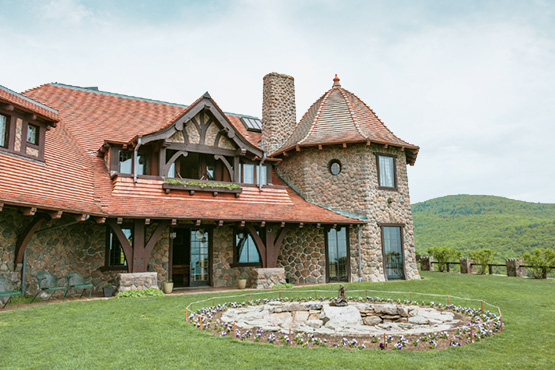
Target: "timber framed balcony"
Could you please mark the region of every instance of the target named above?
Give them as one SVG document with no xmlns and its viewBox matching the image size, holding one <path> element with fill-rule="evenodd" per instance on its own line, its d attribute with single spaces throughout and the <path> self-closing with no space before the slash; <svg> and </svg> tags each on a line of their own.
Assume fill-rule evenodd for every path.
<svg viewBox="0 0 555 370">
<path fill-rule="evenodd" d="M 191 195 L 197 192 L 211 192 L 215 197 L 220 193 L 230 193 L 235 194 L 236 197 L 239 197 L 243 189 L 239 184 L 228 182 L 224 182 L 204 180 L 187 180 L 169 179 L 165 179 L 162 187 L 166 193 L 168 193 L 173 190 L 189 191 Z"/>
</svg>

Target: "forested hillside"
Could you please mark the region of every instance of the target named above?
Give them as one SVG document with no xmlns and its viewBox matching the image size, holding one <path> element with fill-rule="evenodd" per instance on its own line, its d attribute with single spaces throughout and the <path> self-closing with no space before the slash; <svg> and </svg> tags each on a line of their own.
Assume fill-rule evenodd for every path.
<svg viewBox="0 0 555 370">
<path fill-rule="evenodd" d="M 475 195 L 454 195 L 433 199 L 412 205 L 415 228 L 415 243 L 417 253 L 425 255 L 428 248 L 434 246 L 441 246 L 450 247 L 463 251 L 463 255 L 470 250 L 481 248 L 489 248 L 498 252 L 497 260 L 517 257 L 534 248 L 555 248 L 555 204 L 531 203 L 495 196 Z"/>
</svg>

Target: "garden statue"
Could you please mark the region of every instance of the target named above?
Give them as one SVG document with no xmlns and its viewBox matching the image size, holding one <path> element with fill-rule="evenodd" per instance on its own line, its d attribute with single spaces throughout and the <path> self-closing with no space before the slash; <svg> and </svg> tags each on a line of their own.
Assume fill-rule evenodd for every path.
<svg viewBox="0 0 555 370">
<path fill-rule="evenodd" d="M 331 306 L 343 307 L 348 305 L 348 303 L 345 296 L 345 289 L 343 284 L 340 284 L 339 292 L 338 294 L 338 298 L 337 298 L 330 303 L 330 307 Z"/>
</svg>

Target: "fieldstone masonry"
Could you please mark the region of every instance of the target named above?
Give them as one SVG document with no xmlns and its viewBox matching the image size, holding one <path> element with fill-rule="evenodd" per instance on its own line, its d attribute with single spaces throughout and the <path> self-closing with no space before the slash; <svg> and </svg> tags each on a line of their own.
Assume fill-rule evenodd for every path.
<svg viewBox="0 0 555 370">
<path fill-rule="evenodd" d="M 385 281 L 383 262 L 380 224 L 403 224 L 403 242 L 406 279 L 419 279 L 415 256 L 413 226 L 407 177 L 405 153 L 392 147 L 386 149 L 380 145 L 351 144 L 344 148 L 340 146 L 325 146 L 320 150 L 315 147 L 301 148 L 300 152 L 292 151 L 277 168 L 278 174 L 306 200 L 343 214 L 355 215 L 368 221 L 361 228 L 362 281 Z M 396 154 L 397 186 L 396 191 L 378 189 L 376 153 Z M 358 281 L 358 257 L 356 227 L 350 231 L 351 249 L 351 281 Z M 328 168 L 331 160 L 339 160 L 342 165 L 341 173 L 335 176 L 331 174 Z"/>
<path fill-rule="evenodd" d="M 256 278 L 255 285 L 256 289 L 271 289 L 274 285 L 278 284 L 282 284 L 286 282 L 285 279 L 285 270 L 282 268 L 258 268 L 254 271 L 256 271 Z"/>
<path fill-rule="evenodd" d="M 523 259 L 507 259 L 506 262 L 507 276 L 514 277 L 526 277 L 526 275 L 525 268 L 523 267 L 525 264 Z"/>
<path fill-rule="evenodd" d="M 118 293 L 123 292 L 129 290 L 141 290 L 151 288 L 155 289 L 159 289 L 157 277 L 158 274 L 155 272 L 146 272 L 142 273 L 118 273 Z"/>
<path fill-rule="evenodd" d="M 293 130 L 296 124 L 296 114 L 295 95 L 294 78 L 287 75 L 275 73 L 268 73 L 263 80 L 263 94 L 262 123 L 264 128 L 262 132 L 262 142 L 265 149 L 271 153 L 278 149 Z"/>
<path fill-rule="evenodd" d="M 473 265 L 474 261 L 472 259 L 468 258 L 460 258 L 460 270 L 461 274 L 470 274 L 475 273 L 475 266 Z"/>
</svg>

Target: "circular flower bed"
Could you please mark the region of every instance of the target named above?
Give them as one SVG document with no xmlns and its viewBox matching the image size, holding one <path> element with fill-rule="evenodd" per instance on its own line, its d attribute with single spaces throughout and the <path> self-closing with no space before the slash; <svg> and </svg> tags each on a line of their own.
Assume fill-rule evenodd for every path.
<svg viewBox="0 0 555 370">
<path fill-rule="evenodd" d="M 329 303 L 334 299 L 309 297 L 303 298 L 264 299 L 239 303 L 231 302 L 198 310 L 192 313 L 187 320 L 198 328 L 220 336 L 265 343 L 293 346 L 314 347 L 318 346 L 357 349 L 371 348 L 385 350 L 431 350 L 463 345 L 482 340 L 500 331 L 502 327 L 501 319 L 492 312 L 452 305 L 445 306 L 432 302 L 419 304 L 415 302 L 367 297 L 355 299 L 349 297 L 349 305 L 345 307 L 335 307 Z"/>
</svg>

